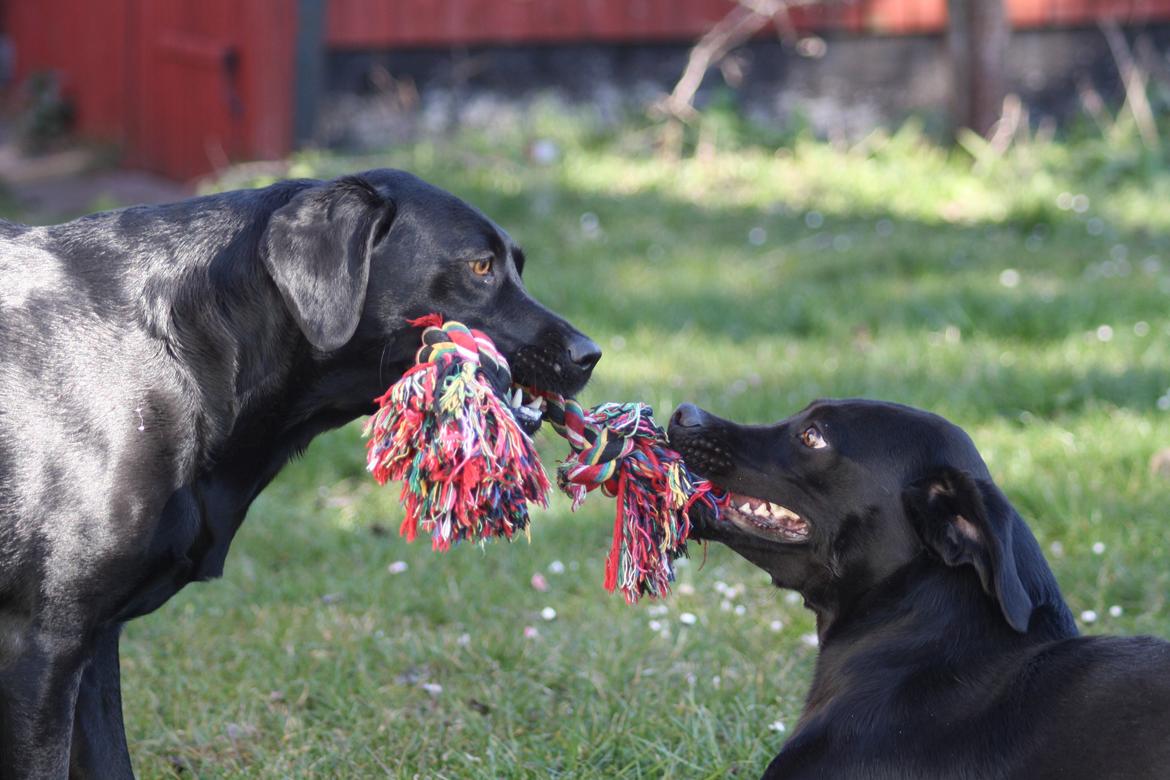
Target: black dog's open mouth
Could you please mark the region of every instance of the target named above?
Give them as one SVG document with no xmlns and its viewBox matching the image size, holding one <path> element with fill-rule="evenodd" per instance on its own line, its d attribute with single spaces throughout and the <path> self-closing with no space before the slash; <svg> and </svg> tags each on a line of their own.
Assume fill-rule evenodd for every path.
<svg viewBox="0 0 1170 780">
<path fill-rule="evenodd" d="M 707 479 L 728 496 L 717 512 L 699 504 L 691 511 L 692 538 L 717 541 L 737 546 L 761 546 L 751 540 L 785 544 L 795 544 L 809 541 L 811 524 L 796 511 L 775 502 L 731 490 L 727 485 L 770 492 L 768 485 L 781 481 L 758 468 L 740 467 L 753 446 L 752 438 L 744 438 L 742 431 L 752 431 L 717 418 L 690 404 L 682 404 L 673 414 L 668 433 L 671 445 L 682 455 L 688 466 L 697 475 Z"/>
<path fill-rule="evenodd" d="M 731 493 L 728 504 L 722 511 L 720 520 L 724 520 L 751 534 L 779 542 L 793 543 L 806 541 L 809 537 L 809 526 L 806 520 L 790 509 L 775 503 L 741 494 Z"/>
<path fill-rule="evenodd" d="M 544 415 L 545 402 L 543 398 L 533 394 L 531 389 L 514 384 L 509 390 L 508 402 L 510 409 L 520 428 L 530 437 L 535 435 L 540 428 Z"/>
</svg>

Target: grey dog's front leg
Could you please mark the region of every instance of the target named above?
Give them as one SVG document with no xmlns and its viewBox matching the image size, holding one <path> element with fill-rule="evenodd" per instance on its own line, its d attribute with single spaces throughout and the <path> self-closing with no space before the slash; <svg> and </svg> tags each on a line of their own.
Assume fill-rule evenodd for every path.
<svg viewBox="0 0 1170 780">
<path fill-rule="evenodd" d="M 120 685 L 119 639 L 121 626 L 116 624 L 100 630 L 93 647 L 91 659 L 82 676 L 77 698 L 70 756 L 70 777 L 77 779 L 127 780 L 134 778 L 124 730 Z"/>
<path fill-rule="evenodd" d="M 16 635 L 6 636 L 8 648 L 0 657 L 0 778 L 57 780 L 68 775 L 70 746 L 78 687 L 87 656 L 85 644 L 73 633 L 30 627 Z"/>
</svg>

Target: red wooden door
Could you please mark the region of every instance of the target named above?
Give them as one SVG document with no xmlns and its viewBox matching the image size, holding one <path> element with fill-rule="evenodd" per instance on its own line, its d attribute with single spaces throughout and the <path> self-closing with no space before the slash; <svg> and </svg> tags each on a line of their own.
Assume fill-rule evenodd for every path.
<svg viewBox="0 0 1170 780">
<path fill-rule="evenodd" d="M 290 152 L 292 138 L 293 84 L 296 0 L 131 0 L 130 27 L 132 52 L 129 163 L 179 178 L 192 178 L 240 160 L 278 157 Z"/>
<path fill-rule="evenodd" d="M 131 19 L 135 60 L 132 91 L 136 92 L 130 131 L 130 162 L 180 178 L 191 178 L 238 159 L 246 148 L 244 141 L 245 119 L 242 98 L 242 57 L 239 36 L 239 3 L 234 0 L 136 0 Z"/>
</svg>

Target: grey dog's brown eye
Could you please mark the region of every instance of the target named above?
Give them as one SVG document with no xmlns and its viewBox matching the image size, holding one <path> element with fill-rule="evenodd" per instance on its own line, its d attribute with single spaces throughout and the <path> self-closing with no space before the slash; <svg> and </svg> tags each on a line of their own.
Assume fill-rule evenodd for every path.
<svg viewBox="0 0 1170 780">
<path fill-rule="evenodd" d="M 813 449 L 821 449 L 828 446 L 820 431 L 814 426 L 810 426 L 803 431 L 800 436 L 801 441 L 804 446 Z"/>
<path fill-rule="evenodd" d="M 492 258 L 481 258 L 470 263 L 471 269 L 477 276 L 487 276 L 491 271 L 493 266 L 493 262 Z"/>
</svg>

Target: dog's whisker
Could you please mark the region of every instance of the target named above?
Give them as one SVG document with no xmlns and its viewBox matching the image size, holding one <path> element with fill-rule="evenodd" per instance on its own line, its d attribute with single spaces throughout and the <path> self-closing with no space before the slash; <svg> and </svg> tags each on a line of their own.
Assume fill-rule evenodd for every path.
<svg viewBox="0 0 1170 780">
<path fill-rule="evenodd" d="M 384 378 L 385 360 L 390 347 L 390 341 L 387 340 L 384 344 L 379 358 L 378 371 L 378 381 L 379 385 L 385 384 L 387 382 Z"/>
</svg>

